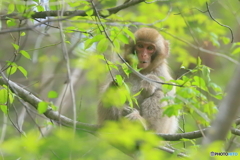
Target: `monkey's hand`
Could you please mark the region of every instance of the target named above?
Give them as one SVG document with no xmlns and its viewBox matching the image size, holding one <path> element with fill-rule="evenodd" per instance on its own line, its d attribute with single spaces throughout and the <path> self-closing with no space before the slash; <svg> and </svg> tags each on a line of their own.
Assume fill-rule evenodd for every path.
<svg viewBox="0 0 240 160">
<path fill-rule="evenodd" d="M 139 117 L 141 117 L 138 110 L 134 108 L 128 107 L 124 109 L 126 110 L 130 113 L 124 117 L 128 118 L 130 120 L 134 121 L 139 119 Z"/>
<path fill-rule="evenodd" d="M 141 89 L 144 89 L 142 90 L 142 94 L 144 97 L 148 97 L 152 95 L 156 90 L 160 88 L 159 84 L 145 80 L 142 80 L 141 83 Z M 146 76 L 148 78 L 156 81 L 160 81 L 160 80 L 157 76 L 150 74 Z"/>
<path fill-rule="evenodd" d="M 130 120 L 133 121 L 140 121 L 145 130 L 147 130 L 147 127 L 145 119 L 142 117 L 137 109 L 129 107 L 125 107 L 125 109 L 131 112 L 131 113 L 126 116 L 125 117 Z"/>
</svg>

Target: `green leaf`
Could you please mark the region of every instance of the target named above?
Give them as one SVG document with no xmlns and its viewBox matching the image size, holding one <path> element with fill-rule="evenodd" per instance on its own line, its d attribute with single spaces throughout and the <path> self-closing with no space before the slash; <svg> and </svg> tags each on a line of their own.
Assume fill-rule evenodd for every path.
<svg viewBox="0 0 240 160">
<path fill-rule="evenodd" d="M 96 35 L 96 36 L 85 41 L 84 45 L 85 47 L 84 48 L 85 50 L 91 47 L 93 43 L 99 41 L 104 38 L 106 37 L 103 35 Z"/>
<path fill-rule="evenodd" d="M 50 104 L 51 109 L 53 109 L 55 111 L 59 110 L 58 109 L 58 107 L 51 103 Z"/>
<path fill-rule="evenodd" d="M 22 74 L 27 78 L 27 76 L 28 72 L 21 66 L 19 66 L 17 67 Z"/>
<path fill-rule="evenodd" d="M 11 20 L 7 20 L 7 26 L 10 27 L 16 26 L 16 20 L 14 19 L 9 19 Z"/>
<path fill-rule="evenodd" d="M 108 47 L 109 44 L 108 39 L 104 38 L 105 39 L 100 40 L 97 46 L 97 51 L 100 53 L 102 53 L 106 51 Z"/>
<path fill-rule="evenodd" d="M 224 44 L 229 44 L 230 43 L 230 39 L 227 37 L 221 37 L 221 41 L 222 40 Z"/>
<path fill-rule="evenodd" d="M 136 41 L 135 40 L 135 37 L 133 33 L 132 32 L 127 29 L 129 28 L 124 28 L 123 30 L 128 36 L 132 38 L 132 40 Z"/>
<path fill-rule="evenodd" d="M 14 3 L 10 3 L 8 7 L 8 12 L 7 13 L 9 14 L 13 12 L 14 12 L 15 6 L 15 4 Z"/>
<path fill-rule="evenodd" d="M 59 10 L 60 9 L 59 6 L 58 0 L 51 0 L 50 3 L 51 1 L 50 10 Z"/>
<path fill-rule="evenodd" d="M 7 105 L 1 105 L 0 103 L 0 107 L 3 113 L 6 114 L 8 113 L 8 110 Z"/>
<path fill-rule="evenodd" d="M 119 34 L 117 38 L 122 42 L 125 44 L 129 44 L 129 39 L 126 35 L 122 34 Z"/>
<path fill-rule="evenodd" d="M 127 98 L 126 95 L 127 93 L 125 88 L 123 87 L 110 87 L 104 94 L 102 101 L 104 105 L 104 106 L 109 107 L 113 107 L 111 106 L 118 107 L 119 107 L 126 103 Z"/>
<path fill-rule="evenodd" d="M 48 94 L 48 98 L 57 98 L 58 97 L 58 93 L 55 91 L 49 91 Z"/>
<path fill-rule="evenodd" d="M 29 53 L 24 50 L 21 50 L 20 52 L 25 58 L 30 59 L 32 58 L 30 56 Z"/>
<path fill-rule="evenodd" d="M 19 13 L 24 13 L 26 6 L 25 8 L 25 4 L 18 4 L 17 3 L 16 8 Z"/>
<path fill-rule="evenodd" d="M 21 32 L 20 36 L 25 36 L 27 34 L 25 32 Z"/>
<path fill-rule="evenodd" d="M 11 66 L 6 70 L 8 71 L 6 71 L 8 75 L 10 75 L 14 74 L 17 70 L 17 66 Z"/>
<path fill-rule="evenodd" d="M 170 117 L 175 115 L 179 115 L 178 114 L 180 108 L 181 110 L 182 106 L 181 104 L 172 104 L 172 105 L 165 107 L 164 106 L 164 110 L 163 115 L 166 115 Z"/>
<path fill-rule="evenodd" d="M 39 13 L 40 12 L 45 11 L 44 7 L 40 5 L 37 5 L 37 9 Z"/>
<path fill-rule="evenodd" d="M 119 53 L 121 51 L 120 46 L 120 44 L 118 40 L 114 40 L 113 42 L 114 46 L 114 51 Z"/>
<path fill-rule="evenodd" d="M 105 10 L 101 10 L 100 13 L 101 16 L 109 16 L 110 14 L 110 12 L 108 10 L 104 9 Z M 91 13 L 91 15 L 92 15 L 92 14 Z"/>
<path fill-rule="evenodd" d="M 199 63 L 197 64 L 199 67 L 202 63 L 201 58 L 199 56 L 197 62 Z"/>
<path fill-rule="evenodd" d="M 206 77 L 207 78 L 207 82 L 210 82 L 211 81 L 210 74 L 210 68 L 206 66 L 203 66 L 202 71 L 202 72 L 205 78 Z"/>
<path fill-rule="evenodd" d="M 122 86 L 123 82 L 122 76 L 121 75 L 117 75 L 115 76 L 117 84 L 120 86 Z"/>
<path fill-rule="evenodd" d="M 15 50 L 18 50 L 19 49 L 19 45 L 12 43 L 13 46 Z"/>
<path fill-rule="evenodd" d="M 14 95 L 8 87 L 9 86 L 3 85 L 3 89 L 1 89 L 5 91 L 2 91 L 3 93 L 4 94 L 0 94 L 0 98 L 1 99 L 1 97 L 5 97 L 6 99 L 6 103 L 8 99 L 8 101 L 11 105 L 12 104 L 14 100 Z M 0 100 L 0 104 L 2 104 L 1 101 L 1 100 Z M 7 96 L 8 94 L 8 98 Z"/>
<path fill-rule="evenodd" d="M 38 103 L 38 108 L 37 109 L 40 114 L 42 114 L 46 112 L 48 108 L 48 102 L 45 102 L 43 101 Z"/>
<path fill-rule="evenodd" d="M 234 49 L 232 53 L 230 54 L 235 55 L 240 54 L 240 47 L 239 47 L 235 49 Z"/>
<path fill-rule="evenodd" d="M 92 16 L 93 14 L 93 9 L 88 9 L 86 12 L 86 13 L 88 16 Z"/>
<path fill-rule="evenodd" d="M 222 90 L 221 87 L 214 83 L 211 82 L 208 84 L 210 88 L 211 87 L 215 92 L 221 92 L 222 94 Z"/>
<path fill-rule="evenodd" d="M 8 93 L 6 89 L 1 89 L 0 92 L 0 105 L 3 105 L 7 103 L 7 97 Z"/>
<path fill-rule="evenodd" d="M 194 78 L 194 83 L 193 81 L 192 85 L 195 85 L 200 88 L 206 91 L 208 91 L 208 87 L 207 89 L 206 84 L 205 82 L 202 78 L 198 76 L 194 76 L 193 80 Z"/>
</svg>

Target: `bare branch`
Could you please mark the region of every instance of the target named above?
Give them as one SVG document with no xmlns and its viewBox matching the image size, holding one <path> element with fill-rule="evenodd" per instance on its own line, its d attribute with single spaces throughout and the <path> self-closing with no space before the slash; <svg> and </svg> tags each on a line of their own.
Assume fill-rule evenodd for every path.
<svg viewBox="0 0 240 160">
<path fill-rule="evenodd" d="M 167 153 L 172 153 L 172 154 L 176 152 L 175 150 L 167 147 L 156 147 L 156 148 L 161 150 L 164 151 L 169 152 Z M 183 153 L 177 153 L 177 156 L 180 157 L 187 157 L 189 156 Z"/>
<path fill-rule="evenodd" d="M 157 134 L 157 136 L 159 136 L 163 138 L 164 140 L 171 141 L 178 141 L 184 138 L 185 139 L 195 139 L 199 138 L 204 137 L 203 134 L 207 134 L 205 133 L 209 132 L 210 128 L 211 127 L 191 132 L 182 133 L 170 134 Z M 232 128 L 231 131 L 232 134 L 240 136 L 240 130 L 238 129 Z M 218 131 L 217 134 L 219 134 Z"/>
</svg>

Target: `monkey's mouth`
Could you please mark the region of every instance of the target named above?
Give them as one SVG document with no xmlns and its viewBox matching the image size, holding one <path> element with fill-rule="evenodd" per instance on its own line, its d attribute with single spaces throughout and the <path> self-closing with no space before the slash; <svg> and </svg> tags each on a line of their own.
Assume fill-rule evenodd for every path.
<svg viewBox="0 0 240 160">
<path fill-rule="evenodd" d="M 148 61 L 140 61 L 140 63 L 148 63 Z"/>
</svg>

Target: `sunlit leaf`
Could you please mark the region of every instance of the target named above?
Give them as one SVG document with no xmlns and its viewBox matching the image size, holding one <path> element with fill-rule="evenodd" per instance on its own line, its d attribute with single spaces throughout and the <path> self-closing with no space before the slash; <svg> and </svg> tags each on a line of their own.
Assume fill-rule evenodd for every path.
<svg viewBox="0 0 240 160">
<path fill-rule="evenodd" d="M 133 33 L 133 32 L 130 31 L 126 28 L 123 29 L 123 30 L 130 38 L 131 36 L 131 39 L 135 41 L 135 37 Z"/>
<path fill-rule="evenodd" d="M 109 44 L 108 39 L 104 38 L 105 39 L 100 40 L 98 44 L 97 45 L 97 51 L 100 53 L 102 53 L 106 51 L 108 47 Z"/>
<path fill-rule="evenodd" d="M 97 35 L 92 38 L 87 39 L 84 44 L 85 46 L 86 47 L 83 49 L 87 49 L 91 47 L 94 42 L 96 42 L 100 41 L 100 40 L 105 38 L 105 36 L 100 34 L 98 35 Z"/>
<path fill-rule="evenodd" d="M 25 32 L 21 32 L 21 35 L 19 36 L 25 36 L 27 34 Z"/>
<path fill-rule="evenodd" d="M 16 20 L 14 19 L 9 19 L 11 20 L 7 20 L 7 26 L 10 27 L 16 26 Z"/>
<path fill-rule="evenodd" d="M 48 98 L 57 98 L 58 97 L 58 93 L 55 91 L 49 91 L 48 94 Z"/>
<path fill-rule="evenodd" d="M 15 50 L 18 50 L 19 49 L 19 45 L 12 43 L 13 46 Z"/>
<path fill-rule="evenodd" d="M 12 66 L 7 69 L 7 74 L 10 75 L 14 74 L 17 70 L 18 67 L 16 66 Z"/>
<path fill-rule="evenodd" d="M 238 47 L 231 52 L 232 55 L 236 55 L 240 54 L 240 47 Z"/>
<path fill-rule="evenodd" d="M 0 89 L 0 104 L 6 104 L 7 103 L 8 95 L 7 97 L 8 93 L 6 89 Z"/>
<path fill-rule="evenodd" d="M 26 9 L 26 5 L 24 4 L 20 4 L 20 3 L 16 5 L 16 8 L 19 13 L 24 13 L 25 9 Z"/>
<path fill-rule="evenodd" d="M 30 56 L 29 53 L 24 50 L 21 50 L 20 52 L 25 58 L 30 59 L 32 58 Z"/>
<path fill-rule="evenodd" d="M 43 101 L 38 103 L 38 109 L 37 107 L 38 113 L 42 114 L 46 112 L 48 108 L 48 103 Z"/>
<path fill-rule="evenodd" d="M 19 66 L 17 67 L 22 74 L 27 78 L 28 72 L 21 66 Z"/>
<path fill-rule="evenodd" d="M 115 76 L 117 84 L 120 86 L 122 86 L 123 82 L 122 76 L 121 75 L 117 75 Z"/>
<path fill-rule="evenodd" d="M 9 14 L 13 12 L 14 12 L 15 8 L 15 4 L 14 3 L 10 3 L 8 7 L 8 12 L 7 13 Z"/>
<path fill-rule="evenodd" d="M 100 13 L 101 16 L 109 16 L 109 14 L 110 14 L 108 10 L 104 9 L 105 10 L 101 10 Z"/>
<path fill-rule="evenodd" d="M 129 43 L 129 39 L 126 35 L 122 34 L 119 34 L 117 38 L 122 42 L 125 44 L 128 44 Z"/>
<path fill-rule="evenodd" d="M 0 104 L 0 108 L 5 115 L 6 113 L 7 115 L 8 111 L 7 105 L 4 105 Z"/>
<path fill-rule="evenodd" d="M 37 5 L 37 9 L 39 13 L 40 12 L 45 11 L 44 7 L 41 5 Z"/>
</svg>

